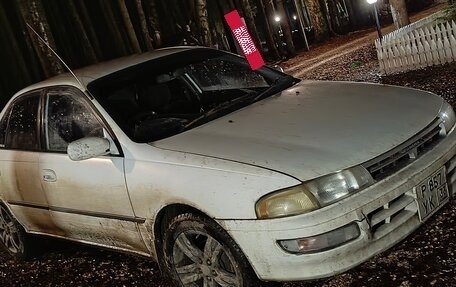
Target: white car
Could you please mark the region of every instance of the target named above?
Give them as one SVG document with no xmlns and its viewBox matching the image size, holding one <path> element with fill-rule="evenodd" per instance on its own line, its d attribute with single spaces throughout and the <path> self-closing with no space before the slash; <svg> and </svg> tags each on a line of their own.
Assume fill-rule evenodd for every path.
<svg viewBox="0 0 456 287">
<path fill-rule="evenodd" d="M 176 47 L 120 59 L 76 71 L 77 78 L 67 74 L 31 86 L 17 93 L 9 102 L 1 114 L 0 159 L 0 240 L 12 255 L 23 258 L 29 249 L 27 234 L 47 235 L 155 258 L 177 286 L 258 286 L 264 282 L 304 280 L 329 276 L 345 271 L 398 243 L 422 224 L 454 195 L 456 135 L 453 131 L 456 117 L 450 105 L 434 94 L 413 89 L 364 83 L 302 81 L 267 67 L 252 71 L 244 59 L 232 54 L 210 49 Z"/>
</svg>

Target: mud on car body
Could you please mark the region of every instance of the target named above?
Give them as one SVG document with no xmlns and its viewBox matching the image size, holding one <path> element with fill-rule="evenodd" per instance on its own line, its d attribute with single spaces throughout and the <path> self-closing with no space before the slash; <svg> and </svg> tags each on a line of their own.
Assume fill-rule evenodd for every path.
<svg viewBox="0 0 456 287">
<path fill-rule="evenodd" d="M 441 98 L 428 92 L 398 87 L 365 83 L 302 81 L 267 67 L 252 71 L 244 59 L 232 54 L 210 49 L 175 47 L 115 60 L 76 71 L 78 81 L 70 75 L 62 75 L 31 86 L 17 93 L 1 113 L 0 156 L 0 240 L 12 256 L 25 257 L 29 248 L 28 233 L 61 238 L 146 256 L 156 260 L 177 286 L 258 286 L 266 282 L 303 280 L 330 276 L 344 271 L 391 247 L 416 229 L 454 196 L 455 115 L 452 108 Z"/>
</svg>

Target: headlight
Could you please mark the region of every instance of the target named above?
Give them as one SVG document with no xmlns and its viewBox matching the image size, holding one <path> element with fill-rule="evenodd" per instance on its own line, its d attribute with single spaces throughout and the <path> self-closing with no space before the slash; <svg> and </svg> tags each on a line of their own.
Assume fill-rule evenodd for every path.
<svg viewBox="0 0 456 287">
<path fill-rule="evenodd" d="M 374 183 L 374 180 L 366 169 L 360 166 L 357 166 L 352 168 L 312 180 L 301 185 L 279 191 L 266 195 L 257 202 L 256 207 L 256 211 L 258 219 L 275 218 L 303 214 L 328 205 L 344 198 L 353 193 L 365 188 Z"/>
<path fill-rule="evenodd" d="M 445 129 L 445 134 L 449 134 L 455 125 L 456 119 L 455 113 L 451 105 L 449 105 L 445 100 L 439 112 L 439 117 L 442 121 L 443 125 Z"/>
<path fill-rule="evenodd" d="M 265 196 L 258 201 L 256 205 L 256 209 L 257 217 L 261 219 L 282 217 L 300 214 L 312 211 L 320 207 L 315 197 L 302 185 L 294 187 L 275 192 Z"/>
<path fill-rule="evenodd" d="M 315 179 L 304 184 L 307 190 L 309 190 L 317 199 L 321 207 L 322 206 L 326 206 L 348 196 L 349 195 L 369 186 L 375 182 L 369 172 L 363 166 L 357 166 L 352 168 Z"/>
</svg>

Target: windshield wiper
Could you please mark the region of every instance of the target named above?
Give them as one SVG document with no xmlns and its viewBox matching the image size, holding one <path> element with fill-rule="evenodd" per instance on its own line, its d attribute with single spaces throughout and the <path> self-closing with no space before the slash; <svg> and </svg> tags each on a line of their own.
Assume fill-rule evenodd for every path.
<svg viewBox="0 0 456 287">
<path fill-rule="evenodd" d="M 206 119 L 211 116 L 223 110 L 225 110 L 236 105 L 251 99 L 254 96 L 256 96 L 256 93 L 252 94 L 253 93 L 249 93 L 249 94 L 239 97 L 229 101 L 223 103 L 207 111 L 184 126 L 184 130 L 186 130 L 191 127 L 200 122 L 201 120 Z"/>
<path fill-rule="evenodd" d="M 234 106 L 241 103 L 246 102 L 252 103 L 276 93 L 277 93 L 291 86 L 300 81 L 300 80 L 295 78 L 291 77 L 281 77 L 276 79 L 272 85 L 260 93 L 252 92 L 240 97 L 223 103 L 209 110 L 200 116 L 196 118 L 184 126 L 183 129 L 186 130 L 194 126 L 199 123 L 203 120 L 208 118 L 214 115 L 223 110 L 225 110 Z"/>
<path fill-rule="evenodd" d="M 283 77 L 277 78 L 274 82 L 270 87 L 263 91 L 252 99 L 252 103 L 258 101 L 271 95 L 279 92 L 289 87 L 290 87 L 300 81 L 300 80 L 290 76 L 291 77 Z"/>
</svg>

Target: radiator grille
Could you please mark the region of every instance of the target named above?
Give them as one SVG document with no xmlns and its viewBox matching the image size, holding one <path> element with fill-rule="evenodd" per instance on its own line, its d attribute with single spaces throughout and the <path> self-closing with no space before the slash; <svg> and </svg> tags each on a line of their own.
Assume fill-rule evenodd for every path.
<svg viewBox="0 0 456 287">
<path fill-rule="evenodd" d="M 441 134 L 441 127 L 439 126 L 440 120 L 436 119 L 420 133 L 411 139 L 392 150 L 362 165 L 370 172 L 370 173 L 375 180 L 377 181 L 381 180 L 403 168 L 433 148 L 443 137 Z"/>
</svg>

